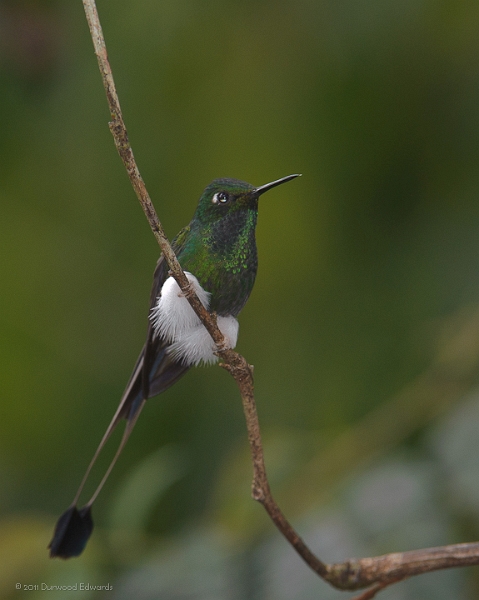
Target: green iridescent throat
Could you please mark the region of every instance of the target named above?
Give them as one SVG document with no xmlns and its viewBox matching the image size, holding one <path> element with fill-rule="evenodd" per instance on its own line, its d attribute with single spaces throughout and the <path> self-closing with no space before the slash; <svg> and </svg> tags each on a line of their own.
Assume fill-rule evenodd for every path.
<svg viewBox="0 0 479 600">
<path fill-rule="evenodd" d="M 257 254 L 255 236 L 255 230 L 257 219 L 257 205 L 228 212 L 223 218 L 205 226 L 193 220 L 186 235 L 186 239 L 178 257 L 183 268 L 195 275 L 203 288 L 211 294 L 209 309 L 222 316 L 232 315 L 236 316 L 244 306 L 252 290 L 257 270 Z"/>
</svg>

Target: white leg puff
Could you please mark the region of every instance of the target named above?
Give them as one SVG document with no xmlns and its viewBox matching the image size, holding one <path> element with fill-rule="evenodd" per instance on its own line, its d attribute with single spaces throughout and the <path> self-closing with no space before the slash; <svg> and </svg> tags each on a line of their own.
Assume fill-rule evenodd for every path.
<svg viewBox="0 0 479 600">
<path fill-rule="evenodd" d="M 214 354 L 216 347 L 211 337 L 191 307 L 188 301 L 183 295 L 178 285 L 173 277 L 169 277 L 163 285 L 156 305 L 152 308 L 150 316 L 156 334 L 171 343 L 168 352 L 173 358 L 191 366 L 204 362 L 205 364 L 217 362 L 217 358 Z M 228 347 L 235 348 L 237 340 L 239 325 L 237 320 L 232 316 L 220 316 L 217 320 L 218 326 L 224 337 Z M 210 294 L 203 289 L 195 276 L 188 272 L 184 272 L 203 305 L 208 309 Z"/>
</svg>

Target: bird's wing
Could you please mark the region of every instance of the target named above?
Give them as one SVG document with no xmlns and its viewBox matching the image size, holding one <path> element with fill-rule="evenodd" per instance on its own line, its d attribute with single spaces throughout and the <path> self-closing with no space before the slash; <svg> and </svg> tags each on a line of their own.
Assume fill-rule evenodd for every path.
<svg viewBox="0 0 479 600">
<path fill-rule="evenodd" d="M 149 319 L 146 343 L 142 351 L 143 356 L 142 385 L 143 397 L 147 399 L 159 394 L 175 383 L 188 369 L 189 367 L 180 362 L 173 360 L 167 352 L 167 342 L 155 332 L 151 321 Z M 156 305 L 164 283 L 169 275 L 168 266 L 162 254 L 156 266 L 150 298 L 150 312 Z M 190 229 L 190 225 L 181 230 L 172 243 L 172 247 L 179 260 L 187 238 Z"/>
<path fill-rule="evenodd" d="M 149 318 L 146 342 L 141 351 L 115 414 L 105 435 L 107 438 L 123 417 L 129 421 L 135 418 L 141 409 L 143 401 L 164 391 L 174 383 L 187 371 L 189 367 L 172 359 L 167 353 L 167 344 L 165 340 L 156 334 Z M 155 268 L 150 296 L 149 311 L 155 306 L 163 285 L 168 276 L 168 266 L 162 254 Z M 188 225 L 181 230 L 172 243 L 172 247 L 177 256 L 181 257 L 181 252 L 185 245 L 190 228 Z"/>
</svg>

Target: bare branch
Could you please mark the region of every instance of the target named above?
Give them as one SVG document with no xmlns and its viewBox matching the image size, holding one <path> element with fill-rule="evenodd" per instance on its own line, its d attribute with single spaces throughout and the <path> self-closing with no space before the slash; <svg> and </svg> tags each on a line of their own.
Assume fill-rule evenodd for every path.
<svg viewBox="0 0 479 600">
<path fill-rule="evenodd" d="M 225 349 L 224 338 L 217 326 L 215 317 L 206 310 L 192 289 L 170 245 L 159 220 L 135 161 L 126 130 L 109 62 L 103 34 L 94 0 L 82 0 L 87 18 L 106 93 L 111 116 L 110 128 L 118 151 L 126 169 L 131 182 L 157 241 L 173 275 L 184 294 L 214 340 L 224 368 L 230 372 L 238 385 L 242 398 L 252 456 L 254 475 L 252 487 L 252 497 L 263 505 L 278 529 L 310 567 L 325 580 L 338 589 L 353 590 L 372 586 L 355 600 L 369 600 L 386 586 L 411 576 L 440 569 L 479 564 L 479 543 L 461 544 L 360 559 L 329 565 L 324 563 L 314 555 L 283 515 L 272 496 L 267 478 L 259 425 L 254 396 L 253 369 L 242 356 L 230 349 Z"/>
<path fill-rule="evenodd" d="M 331 584 L 342 589 L 360 589 L 377 582 L 383 587 L 412 576 L 443 569 L 475 565 L 479 564 L 479 542 L 473 542 L 409 551 L 401 553 L 393 553 L 376 557 L 358 559 L 332 565 L 328 565 L 328 574 L 326 578 Z"/>
<path fill-rule="evenodd" d="M 128 137 L 109 61 L 105 42 L 98 14 L 94 0 L 82 0 L 85 11 L 106 94 L 111 117 L 109 127 L 114 139 L 116 147 L 126 169 L 131 183 L 157 241 L 163 253 L 174 278 L 212 337 L 219 349 L 224 347 L 224 337 L 216 325 L 216 319 L 204 307 L 192 289 L 173 251 L 152 203 L 149 195 L 136 163 Z"/>
</svg>

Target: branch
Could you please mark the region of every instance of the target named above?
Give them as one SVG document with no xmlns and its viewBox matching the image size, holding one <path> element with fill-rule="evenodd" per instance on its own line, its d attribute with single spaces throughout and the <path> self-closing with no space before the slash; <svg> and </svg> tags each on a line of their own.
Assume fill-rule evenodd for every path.
<svg viewBox="0 0 479 600">
<path fill-rule="evenodd" d="M 479 542 L 451 545 L 389 554 L 376 557 L 358 559 L 332 565 L 328 565 L 328 574 L 326 578 L 333 586 L 351 590 L 364 588 L 374 583 L 378 588 L 374 593 L 393 583 L 400 581 L 412 576 L 443 569 L 475 565 L 479 564 Z M 372 598 L 373 596 L 362 595 L 357 598 Z"/>
<path fill-rule="evenodd" d="M 105 42 L 96 6 L 95 0 L 83 0 L 84 7 L 106 94 L 111 117 L 109 125 L 116 147 L 126 169 L 130 181 L 171 272 L 183 293 L 188 299 L 192 307 L 205 326 L 220 351 L 225 347 L 224 337 L 216 325 L 216 318 L 206 310 L 195 293 L 183 271 L 173 251 L 152 203 L 149 195 L 136 163 L 128 137 L 109 61 Z"/>
<path fill-rule="evenodd" d="M 137 167 L 129 141 L 108 59 L 107 50 L 94 0 L 82 0 L 105 89 L 111 116 L 110 129 L 120 156 L 124 164 L 133 187 L 172 274 L 194 310 L 210 334 L 215 343 L 224 368 L 233 376 L 241 393 L 253 463 L 254 474 L 252 488 L 252 497 L 261 503 L 278 529 L 308 565 L 322 578 L 338 589 L 352 590 L 373 586 L 356 599 L 366 600 L 388 585 L 414 575 L 440 569 L 479 564 L 479 544 L 463 544 L 387 555 L 328 565 L 315 556 L 285 518 L 272 496 L 267 478 L 259 425 L 254 396 L 253 369 L 241 355 L 225 347 L 224 338 L 217 326 L 215 317 L 206 310 L 192 289 L 168 241 Z"/>
</svg>

